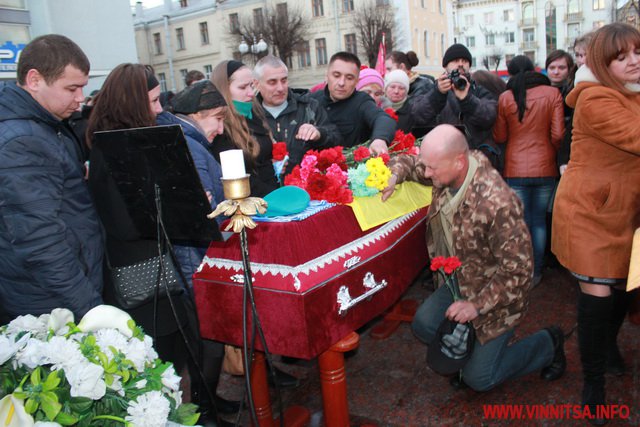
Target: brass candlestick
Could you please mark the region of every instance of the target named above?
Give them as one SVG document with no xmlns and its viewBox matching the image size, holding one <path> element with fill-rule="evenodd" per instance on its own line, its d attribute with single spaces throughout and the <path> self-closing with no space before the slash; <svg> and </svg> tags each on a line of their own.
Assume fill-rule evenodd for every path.
<svg viewBox="0 0 640 427">
<path fill-rule="evenodd" d="M 227 199 L 218 204 L 215 210 L 206 216 L 211 220 L 221 214 L 231 217 L 230 222 L 225 229 L 226 232 L 232 229 L 234 233 L 239 233 L 246 228 L 252 229 L 256 227 L 256 223 L 252 220 L 251 216 L 258 213 L 262 214 L 266 212 L 267 208 L 267 203 L 261 198 L 253 197 L 249 197 L 250 191 L 249 175 L 245 175 L 244 177 L 228 179 L 222 178 L 223 188 L 224 194 Z"/>
</svg>

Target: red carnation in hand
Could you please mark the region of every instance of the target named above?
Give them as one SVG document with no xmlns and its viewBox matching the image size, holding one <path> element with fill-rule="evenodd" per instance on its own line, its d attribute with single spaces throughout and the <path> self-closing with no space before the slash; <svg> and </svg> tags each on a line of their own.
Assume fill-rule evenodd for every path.
<svg viewBox="0 0 640 427">
<path fill-rule="evenodd" d="M 387 165 L 390 160 L 390 155 L 387 153 L 382 153 L 378 156 L 381 158 L 382 158 L 384 164 Z"/>
<path fill-rule="evenodd" d="M 288 155 L 288 151 L 285 142 L 277 142 L 273 144 L 272 151 L 272 156 L 273 160 L 279 161 L 284 160 L 284 158 Z"/>
<path fill-rule="evenodd" d="M 384 111 L 392 118 L 397 122 L 398 120 L 398 116 L 395 111 L 391 108 L 386 108 Z"/>
<path fill-rule="evenodd" d="M 431 261 L 430 269 L 433 271 L 436 271 L 445 265 L 445 259 L 443 256 L 434 257 Z"/>
<path fill-rule="evenodd" d="M 360 162 L 365 160 L 369 158 L 371 155 L 370 151 L 367 147 L 361 146 L 354 150 L 353 155 L 354 159 L 356 162 Z"/>
<path fill-rule="evenodd" d="M 462 265 L 460 261 L 457 257 L 453 256 L 454 257 L 449 257 L 446 259 L 443 267 L 446 274 L 451 274 Z"/>
</svg>

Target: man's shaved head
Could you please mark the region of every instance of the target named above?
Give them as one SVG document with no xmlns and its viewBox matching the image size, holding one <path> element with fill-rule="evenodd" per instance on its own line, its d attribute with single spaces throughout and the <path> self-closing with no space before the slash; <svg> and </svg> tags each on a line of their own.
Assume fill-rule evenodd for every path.
<svg viewBox="0 0 640 427">
<path fill-rule="evenodd" d="M 420 156 L 420 160 L 425 167 L 425 177 L 431 179 L 434 186 L 438 188 L 443 187 L 452 187 L 456 188 L 460 186 L 464 180 L 468 167 L 469 148 L 465 137 L 463 133 L 452 125 L 444 124 L 436 127 L 424 137 L 421 147 Z"/>
</svg>

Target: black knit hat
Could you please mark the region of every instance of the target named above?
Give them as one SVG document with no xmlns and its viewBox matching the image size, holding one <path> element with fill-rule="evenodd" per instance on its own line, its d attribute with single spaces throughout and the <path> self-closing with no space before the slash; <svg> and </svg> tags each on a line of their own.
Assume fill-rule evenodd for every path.
<svg viewBox="0 0 640 427">
<path fill-rule="evenodd" d="M 442 66 L 446 68 L 447 64 L 452 61 L 459 58 L 466 59 L 472 65 L 472 57 L 470 52 L 467 47 L 461 44 L 457 43 L 449 47 L 446 51 L 443 57 Z"/>
<path fill-rule="evenodd" d="M 226 102 L 221 94 L 210 80 L 204 80 L 193 84 L 185 89 L 174 97 L 172 101 L 173 112 L 183 114 L 191 114 L 199 111 L 226 106 Z"/>
</svg>

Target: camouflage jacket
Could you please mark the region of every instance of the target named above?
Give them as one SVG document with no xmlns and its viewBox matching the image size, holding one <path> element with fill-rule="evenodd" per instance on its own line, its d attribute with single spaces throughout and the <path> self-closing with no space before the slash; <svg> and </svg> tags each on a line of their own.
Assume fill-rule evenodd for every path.
<svg viewBox="0 0 640 427">
<path fill-rule="evenodd" d="M 525 313 L 528 302 L 528 293 L 533 273 L 533 255 L 530 235 L 523 217 L 523 207 L 521 201 L 480 152 L 472 151 L 472 156 L 478 160 L 479 166 L 454 217 L 453 242 L 455 254 L 463 264 L 456 274 L 463 299 L 474 303 L 480 314 L 473 322 L 478 340 L 483 344 L 517 326 Z M 428 183 L 422 174 L 422 169 L 412 156 L 399 156 L 390 163 L 391 170 L 398 175 L 398 182 L 408 179 Z M 434 239 L 429 225 L 439 211 L 445 201 L 443 190 L 434 188 L 433 199 L 427 218 L 427 243 L 430 257 L 441 255 L 434 253 Z"/>
</svg>

